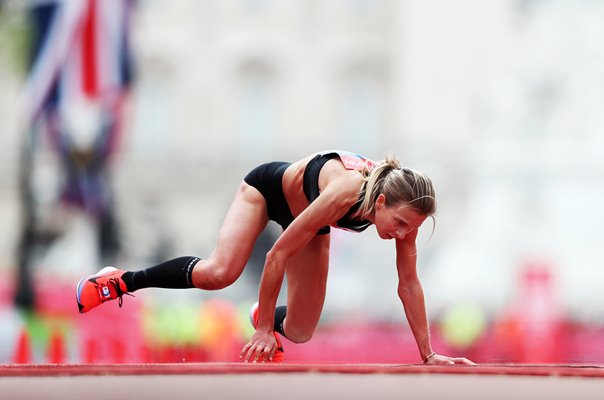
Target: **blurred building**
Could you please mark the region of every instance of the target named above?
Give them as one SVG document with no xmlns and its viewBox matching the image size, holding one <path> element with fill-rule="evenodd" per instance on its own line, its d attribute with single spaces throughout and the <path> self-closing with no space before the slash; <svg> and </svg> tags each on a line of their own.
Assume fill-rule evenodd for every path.
<svg viewBox="0 0 604 400">
<path fill-rule="evenodd" d="M 428 172 L 435 181 L 440 208 L 433 237 L 429 226 L 424 227 L 418 244 L 420 269 L 431 314 L 436 317 L 447 305 L 459 301 L 476 301 L 493 316 L 514 302 L 520 269 L 528 262 L 546 263 L 552 271 L 561 309 L 577 320 L 596 320 L 604 318 L 604 298 L 598 293 L 604 274 L 601 238 L 604 214 L 599 205 L 604 202 L 604 118 L 598 107 L 604 102 L 604 23 L 604 4 L 597 2 L 518 0 L 477 1 L 393 0 L 280 1 L 274 0 L 178 1 L 140 0 L 133 28 L 138 77 L 133 93 L 129 133 L 115 169 L 117 201 L 125 236 L 124 264 L 134 267 L 165 257 L 186 254 L 207 255 L 213 248 L 220 223 L 235 190 L 245 173 L 258 163 L 275 159 L 294 160 L 324 148 L 345 148 L 379 160 L 389 152 L 397 153 L 405 164 Z M 335 232 L 326 315 L 333 316 L 337 310 L 368 311 L 372 316 L 400 320 L 392 243 L 381 241 L 370 231 L 362 235 Z M 0 111 L 3 167 L 0 171 L 0 212 L 7 233 L 0 242 L 0 265 L 11 268 L 17 224 L 15 197 L 18 136 L 17 103 L 20 78 L 6 58 L 12 53 L 5 39 L 0 60 Z M 96 265 L 82 265 L 82 274 L 94 270 Z M 236 288 L 226 290 L 225 296 L 238 296 Z"/>
</svg>

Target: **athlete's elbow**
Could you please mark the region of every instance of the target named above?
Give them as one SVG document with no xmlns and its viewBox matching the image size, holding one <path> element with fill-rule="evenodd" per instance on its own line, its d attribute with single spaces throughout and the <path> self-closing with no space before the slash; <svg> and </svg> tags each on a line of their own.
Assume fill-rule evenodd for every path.
<svg viewBox="0 0 604 400">
<path fill-rule="evenodd" d="M 287 259 L 286 253 L 280 250 L 276 249 L 272 249 L 266 254 L 265 265 L 266 268 L 275 268 L 279 266 L 284 266 Z"/>
<path fill-rule="evenodd" d="M 409 288 L 405 286 L 399 286 L 397 290 L 398 298 L 399 296 L 400 300 L 404 302 L 407 297 L 408 299 L 409 295 Z"/>
<path fill-rule="evenodd" d="M 399 297 L 403 302 L 408 299 L 413 297 L 423 292 L 419 281 L 414 280 L 414 281 L 407 282 L 403 284 L 399 284 L 397 291 Z"/>
</svg>

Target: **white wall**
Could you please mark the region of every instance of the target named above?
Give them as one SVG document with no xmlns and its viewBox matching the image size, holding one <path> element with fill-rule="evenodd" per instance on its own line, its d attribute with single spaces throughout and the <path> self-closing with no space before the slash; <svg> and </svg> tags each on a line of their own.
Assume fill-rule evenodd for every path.
<svg viewBox="0 0 604 400">
<path fill-rule="evenodd" d="M 517 296 L 519 268 L 527 261 L 547 262 L 554 271 L 562 304 L 577 318 L 596 318 L 604 312 L 604 298 L 598 295 L 602 277 L 602 252 L 604 149 L 603 121 L 604 71 L 604 6 L 598 2 L 478 0 L 448 2 L 432 0 L 247 1 L 167 1 L 143 0 L 135 18 L 133 42 L 138 62 L 138 78 L 131 104 L 130 130 L 116 168 L 116 185 L 128 248 L 124 257 L 128 265 L 145 264 L 161 241 L 167 241 L 170 254 L 207 254 L 213 247 L 220 221 L 242 176 L 259 162 L 276 159 L 293 160 L 322 148 L 346 148 L 379 159 L 389 151 L 397 152 L 404 164 L 427 171 L 436 183 L 439 205 L 435 235 L 428 241 L 431 227 L 424 227 L 420 244 L 420 269 L 430 309 L 436 313 L 457 300 L 476 300 L 492 311 L 502 311 Z M 381 315 L 396 314 L 400 308 L 396 296 L 392 246 L 368 233 L 361 235 L 335 234 L 327 313 L 339 309 L 368 308 Z M 0 111 L 3 167 L 0 173 L 0 212 L 8 232 L 0 242 L 0 265 L 11 266 L 17 225 L 15 183 L 19 136 L 15 97 L 19 83 L 18 75 L 0 58 Z"/>
</svg>

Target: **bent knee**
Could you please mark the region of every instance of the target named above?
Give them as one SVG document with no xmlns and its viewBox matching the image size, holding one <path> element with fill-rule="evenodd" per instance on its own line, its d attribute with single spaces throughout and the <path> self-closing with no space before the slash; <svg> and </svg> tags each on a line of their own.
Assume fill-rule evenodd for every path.
<svg viewBox="0 0 604 400">
<path fill-rule="evenodd" d="M 206 290 L 219 290 L 227 287 L 234 283 L 240 275 L 237 271 L 233 272 L 228 266 L 216 265 L 210 262 L 206 262 L 205 265 L 201 265 L 197 269 L 197 265 L 193 272 L 193 283 L 198 288 Z"/>
<path fill-rule="evenodd" d="M 291 329 L 288 327 L 286 327 L 285 332 L 288 340 L 298 344 L 305 343 L 309 341 L 313 336 L 314 332 L 314 328 L 309 330 L 310 329 Z"/>
</svg>

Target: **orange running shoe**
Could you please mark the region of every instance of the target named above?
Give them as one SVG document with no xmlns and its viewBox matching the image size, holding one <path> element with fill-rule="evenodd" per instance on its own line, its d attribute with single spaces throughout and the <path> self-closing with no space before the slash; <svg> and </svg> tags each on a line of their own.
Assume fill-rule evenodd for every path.
<svg viewBox="0 0 604 400">
<path fill-rule="evenodd" d="M 125 294 L 133 296 L 127 292 L 126 284 L 121 278 L 125 271 L 119 270 L 113 267 L 105 267 L 96 274 L 83 278 L 78 282 L 76 295 L 79 311 L 80 313 L 84 313 L 105 302 L 118 298 L 120 308 L 122 305 L 122 296 Z"/>
<path fill-rule="evenodd" d="M 277 343 L 277 348 L 272 358 L 270 361 L 266 360 L 264 361 L 266 362 L 283 363 L 285 360 L 285 355 L 283 347 L 280 339 L 277 332 L 273 332 Z M 258 307 L 259 305 L 257 301 L 250 309 L 250 321 L 255 330 L 257 329 L 258 323 Z"/>
</svg>

